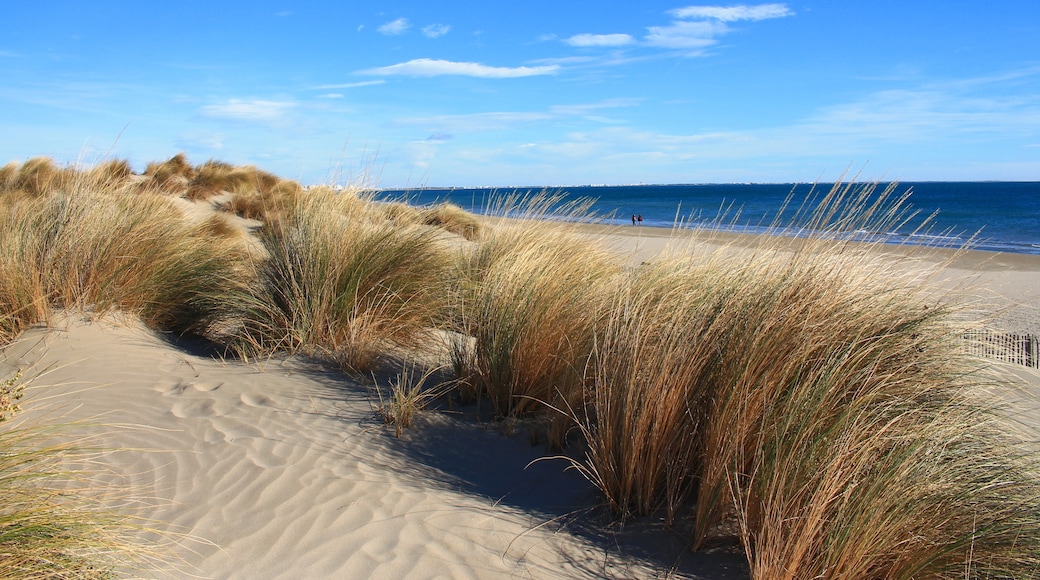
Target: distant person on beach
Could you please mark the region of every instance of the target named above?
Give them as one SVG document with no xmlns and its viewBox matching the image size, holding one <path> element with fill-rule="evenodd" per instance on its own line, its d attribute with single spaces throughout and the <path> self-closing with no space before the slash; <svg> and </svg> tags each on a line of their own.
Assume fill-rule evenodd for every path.
<svg viewBox="0 0 1040 580">
<path fill-rule="evenodd" d="M 632 225 L 636 225 L 637 219 L 636 215 L 634 213 L 632 216 Z"/>
<path fill-rule="evenodd" d="M 638 225 L 642 225 L 643 218 L 642 218 L 641 214 L 637 216 Z"/>
</svg>

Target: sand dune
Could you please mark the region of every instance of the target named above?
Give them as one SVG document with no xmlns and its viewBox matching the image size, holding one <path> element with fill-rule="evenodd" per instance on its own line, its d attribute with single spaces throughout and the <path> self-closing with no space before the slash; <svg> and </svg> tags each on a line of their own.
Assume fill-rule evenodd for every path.
<svg viewBox="0 0 1040 580">
<path fill-rule="evenodd" d="M 2 366 L 48 370 L 33 383 L 21 420 L 93 421 L 102 424 L 107 448 L 122 450 L 106 457 L 108 483 L 151 499 L 139 514 L 163 523 L 168 530 L 189 535 L 176 553 L 185 563 L 156 577 L 255 578 L 524 578 L 655 577 L 665 574 L 674 562 L 689 574 L 727 577 L 741 569 L 741 554 L 685 555 L 681 563 L 667 560 L 683 553 L 679 538 L 670 554 L 658 539 L 648 551 L 638 538 L 583 535 L 579 514 L 566 515 L 596 505 L 591 486 L 559 460 L 526 465 L 544 453 L 520 433 L 509 437 L 488 424 L 475 422 L 458 413 L 428 413 L 399 440 L 374 414 L 375 396 L 366 387 L 312 361 L 297 358 L 251 365 L 192 354 L 189 344 L 176 346 L 133 322 L 69 320 L 53 329 L 34 329 L 3 353 Z"/>
<path fill-rule="evenodd" d="M 530 463 L 544 454 L 544 446 L 532 446 L 522 430 L 514 434 L 458 410 L 427 413 L 398 440 L 373 411 L 378 399 L 370 387 L 314 360 L 295 358 L 249 363 L 216 359 L 192 343 L 169 341 L 133 321 L 89 321 L 81 316 L 62 321 L 50 329 L 33 329 L 0 355 L 0 372 L 29 368 L 29 375 L 45 371 L 31 386 L 21 421 L 95 421 L 106 434 L 105 447 L 120 450 L 105 457 L 107 484 L 149 499 L 140 514 L 185 537 L 176 554 L 184 563 L 156 574 L 160 578 L 453 578 L 734 577 L 747 575 L 743 554 L 730 552 L 690 554 L 684 537 L 640 532 L 657 524 L 647 521 L 616 534 L 587 527 L 598 500 L 593 488 L 560 459 Z M 1006 331 L 1040 333 L 1040 258 L 967 253 L 954 261 L 946 272 L 952 286 L 963 285 L 984 301 L 979 315 Z M 668 239 L 646 229 L 635 235 L 614 234 L 636 263 L 661 251 Z"/>
</svg>

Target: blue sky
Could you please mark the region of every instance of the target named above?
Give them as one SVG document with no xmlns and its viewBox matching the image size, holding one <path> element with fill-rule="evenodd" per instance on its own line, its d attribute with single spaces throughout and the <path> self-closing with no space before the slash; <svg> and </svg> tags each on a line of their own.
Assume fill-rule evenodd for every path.
<svg viewBox="0 0 1040 580">
<path fill-rule="evenodd" d="M 128 158 L 137 168 L 182 151 L 196 164 L 211 158 L 255 166 L 308 183 L 362 181 L 380 187 L 740 182 L 802 182 L 835 179 L 849 166 L 866 178 L 888 180 L 1040 180 L 1040 4 L 1035 1 L 802 1 L 754 4 L 542 0 L 425 2 L 384 0 L 378 2 L 60 1 L 0 1 L 0 163 L 45 155 L 61 162 L 91 162 L 108 157 Z"/>
</svg>

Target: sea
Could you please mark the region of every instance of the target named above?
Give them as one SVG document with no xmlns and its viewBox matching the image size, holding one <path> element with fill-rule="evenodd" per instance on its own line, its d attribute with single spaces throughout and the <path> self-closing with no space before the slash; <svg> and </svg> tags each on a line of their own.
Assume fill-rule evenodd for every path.
<svg viewBox="0 0 1040 580">
<path fill-rule="evenodd" d="M 815 204 L 832 184 L 747 184 L 585 185 L 580 186 L 386 189 L 376 191 L 377 199 L 405 202 L 420 206 L 449 202 L 475 213 L 488 214 L 511 196 L 522 197 L 545 193 L 561 197 L 563 201 L 590 200 L 589 212 L 603 223 L 632 226 L 632 216 L 641 216 L 643 227 L 715 228 L 742 233 L 772 233 L 804 235 L 804 220 L 796 216 L 799 206 Z M 896 184 L 888 199 L 908 194 L 903 206 L 913 217 L 900 227 L 884 232 L 859 232 L 866 239 L 876 236 L 889 243 L 944 247 L 970 247 L 976 250 L 1040 255 L 1040 182 L 988 182 L 917 182 Z M 891 184 L 853 184 L 853 189 L 874 186 L 877 196 Z"/>
</svg>

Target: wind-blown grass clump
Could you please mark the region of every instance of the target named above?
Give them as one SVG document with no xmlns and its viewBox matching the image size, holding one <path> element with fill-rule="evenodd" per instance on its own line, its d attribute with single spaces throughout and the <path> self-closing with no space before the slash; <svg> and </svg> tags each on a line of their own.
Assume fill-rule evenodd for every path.
<svg viewBox="0 0 1040 580">
<path fill-rule="evenodd" d="M 453 204 L 447 203 L 441 203 L 420 211 L 419 218 L 421 223 L 438 227 L 452 233 L 459 235 L 468 240 L 476 240 L 481 232 L 481 224 L 479 219 L 474 215 Z"/>
<path fill-rule="evenodd" d="M 195 176 L 195 171 L 184 153 L 179 153 L 165 161 L 148 163 L 143 174 L 150 178 L 150 186 L 163 193 L 181 194 L 185 192 L 189 181 Z"/>
<path fill-rule="evenodd" d="M 326 188 L 315 188 L 301 195 L 285 219 L 265 224 L 259 235 L 269 257 L 257 265 L 256 283 L 240 303 L 243 326 L 237 336 L 238 349 L 247 356 L 282 351 L 294 352 L 304 350 L 331 355 L 353 370 L 367 370 L 377 363 L 380 355 L 393 348 L 414 348 L 429 340 L 429 328 L 444 309 L 444 275 L 450 259 L 435 229 L 399 227 L 383 218 L 370 201 L 349 191 L 339 192 Z"/>
<path fill-rule="evenodd" d="M 425 385 L 433 376 L 441 371 L 441 367 L 431 367 L 422 372 L 413 366 L 406 366 L 390 382 L 388 392 L 384 397 L 383 388 L 377 386 L 377 393 L 379 400 L 377 411 L 385 423 L 394 426 L 396 436 L 401 437 L 403 429 L 412 427 L 414 417 L 425 409 L 430 402 L 446 394 L 450 386 L 447 382 L 429 386 Z"/>
<path fill-rule="evenodd" d="M 226 192 L 233 194 L 237 197 L 266 197 L 280 189 L 289 194 L 297 193 L 300 189 L 298 184 L 278 177 L 253 166 L 235 166 L 225 162 L 210 160 L 194 168 L 193 174 L 188 182 L 185 197 L 194 201 L 205 200 Z"/>
<path fill-rule="evenodd" d="M 457 295 L 457 331 L 473 337 L 472 345 L 459 345 L 454 354 L 456 370 L 463 382 L 490 399 L 499 417 L 522 415 L 545 410 L 547 405 L 563 409 L 580 404 L 584 396 L 584 368 L 593 347 L 594 330 L 599 321 L 609 285 L 621 269 L 619 260 L 597 241 L 561 223 L 548 223 L 537 218 L 547 218 L 551 209 L 577 216 L 585 211 L 583 205 L 559 208 L 556 197 L 537 197 L 521 205 L 520 214 L 486 229 L 473 252 L 464 260 Z M 563 440 L 555 435 L 554 444 L 559 445 Z"/>
<path fill-rule="evenodd" d="M 618 515 L 653 513 L 664 507 L 669 519 L 690 510 L 696 546 L 721 533 L 734 533 L 744 546 L 755 578 L 811 578 L 1030 577 L 1040 571 L 1040 479 L 995 406 L 994 384 L 964 352 L 953 311 L 929 291 L 925 279 L 875 256 L 877 248 L 838 241 L 849 230 L 885 231 L 906 218 L 901 199 L 888 202 L 870 189 L 835 188 L 809 218 L 819 237 L 798 242 L 762 239 L 755 250 L 666 258 L 639 269 L 618 291 L 598 337 L 589 372 L 593 385 L 588 411 L 578 418 L 590 446 L 583 470 L 602 490 Z"/>
<path fill-rule="evenodd" d="M 96 478 L 95 462 L 99 454 L 94 437 L 76 432 L 82 425 L 29 425 L 19 419 L 7 422 L 19 409 L 8 405 L 0 427 L 0 576 L 7 578 L 111 578 L 127 576 L 135 570 L 168 568 L 170 535 L 151 529 L 144 520 L 110 509 L 107 504 L 125 502 L 124 491 L 107 489 Z M 21 374 L 0 381 L 9 391 L 24 388 Z M 151 535 L 152 539 L 162 538 L 161 544 L 147 544 L 142 533 Z M 84 468 L 70 467 L 75 464 L 88 466 Z"/>
<path fill-rule="evenodd" d="M 245 271 L 239 265 L 245 254 L 240 242 L 214 236 L 211 224 L 190 225 L 168 199 L 92 178 L 90 174 L 80 174 L 66 185 L 35 198 L 0 198 L 0 219 L 5 225 L 0 234 L 0 338 L 9 341 L 25 326 L 49 319 L 52 308 L 76 308 L 101 313 L 115 309 L 138 315 L 154 327 L 182 332 L 205 333 L 214 322 L 215 305 L 225 302 L 218 297 L 242 284 Z"/>
</svg>

